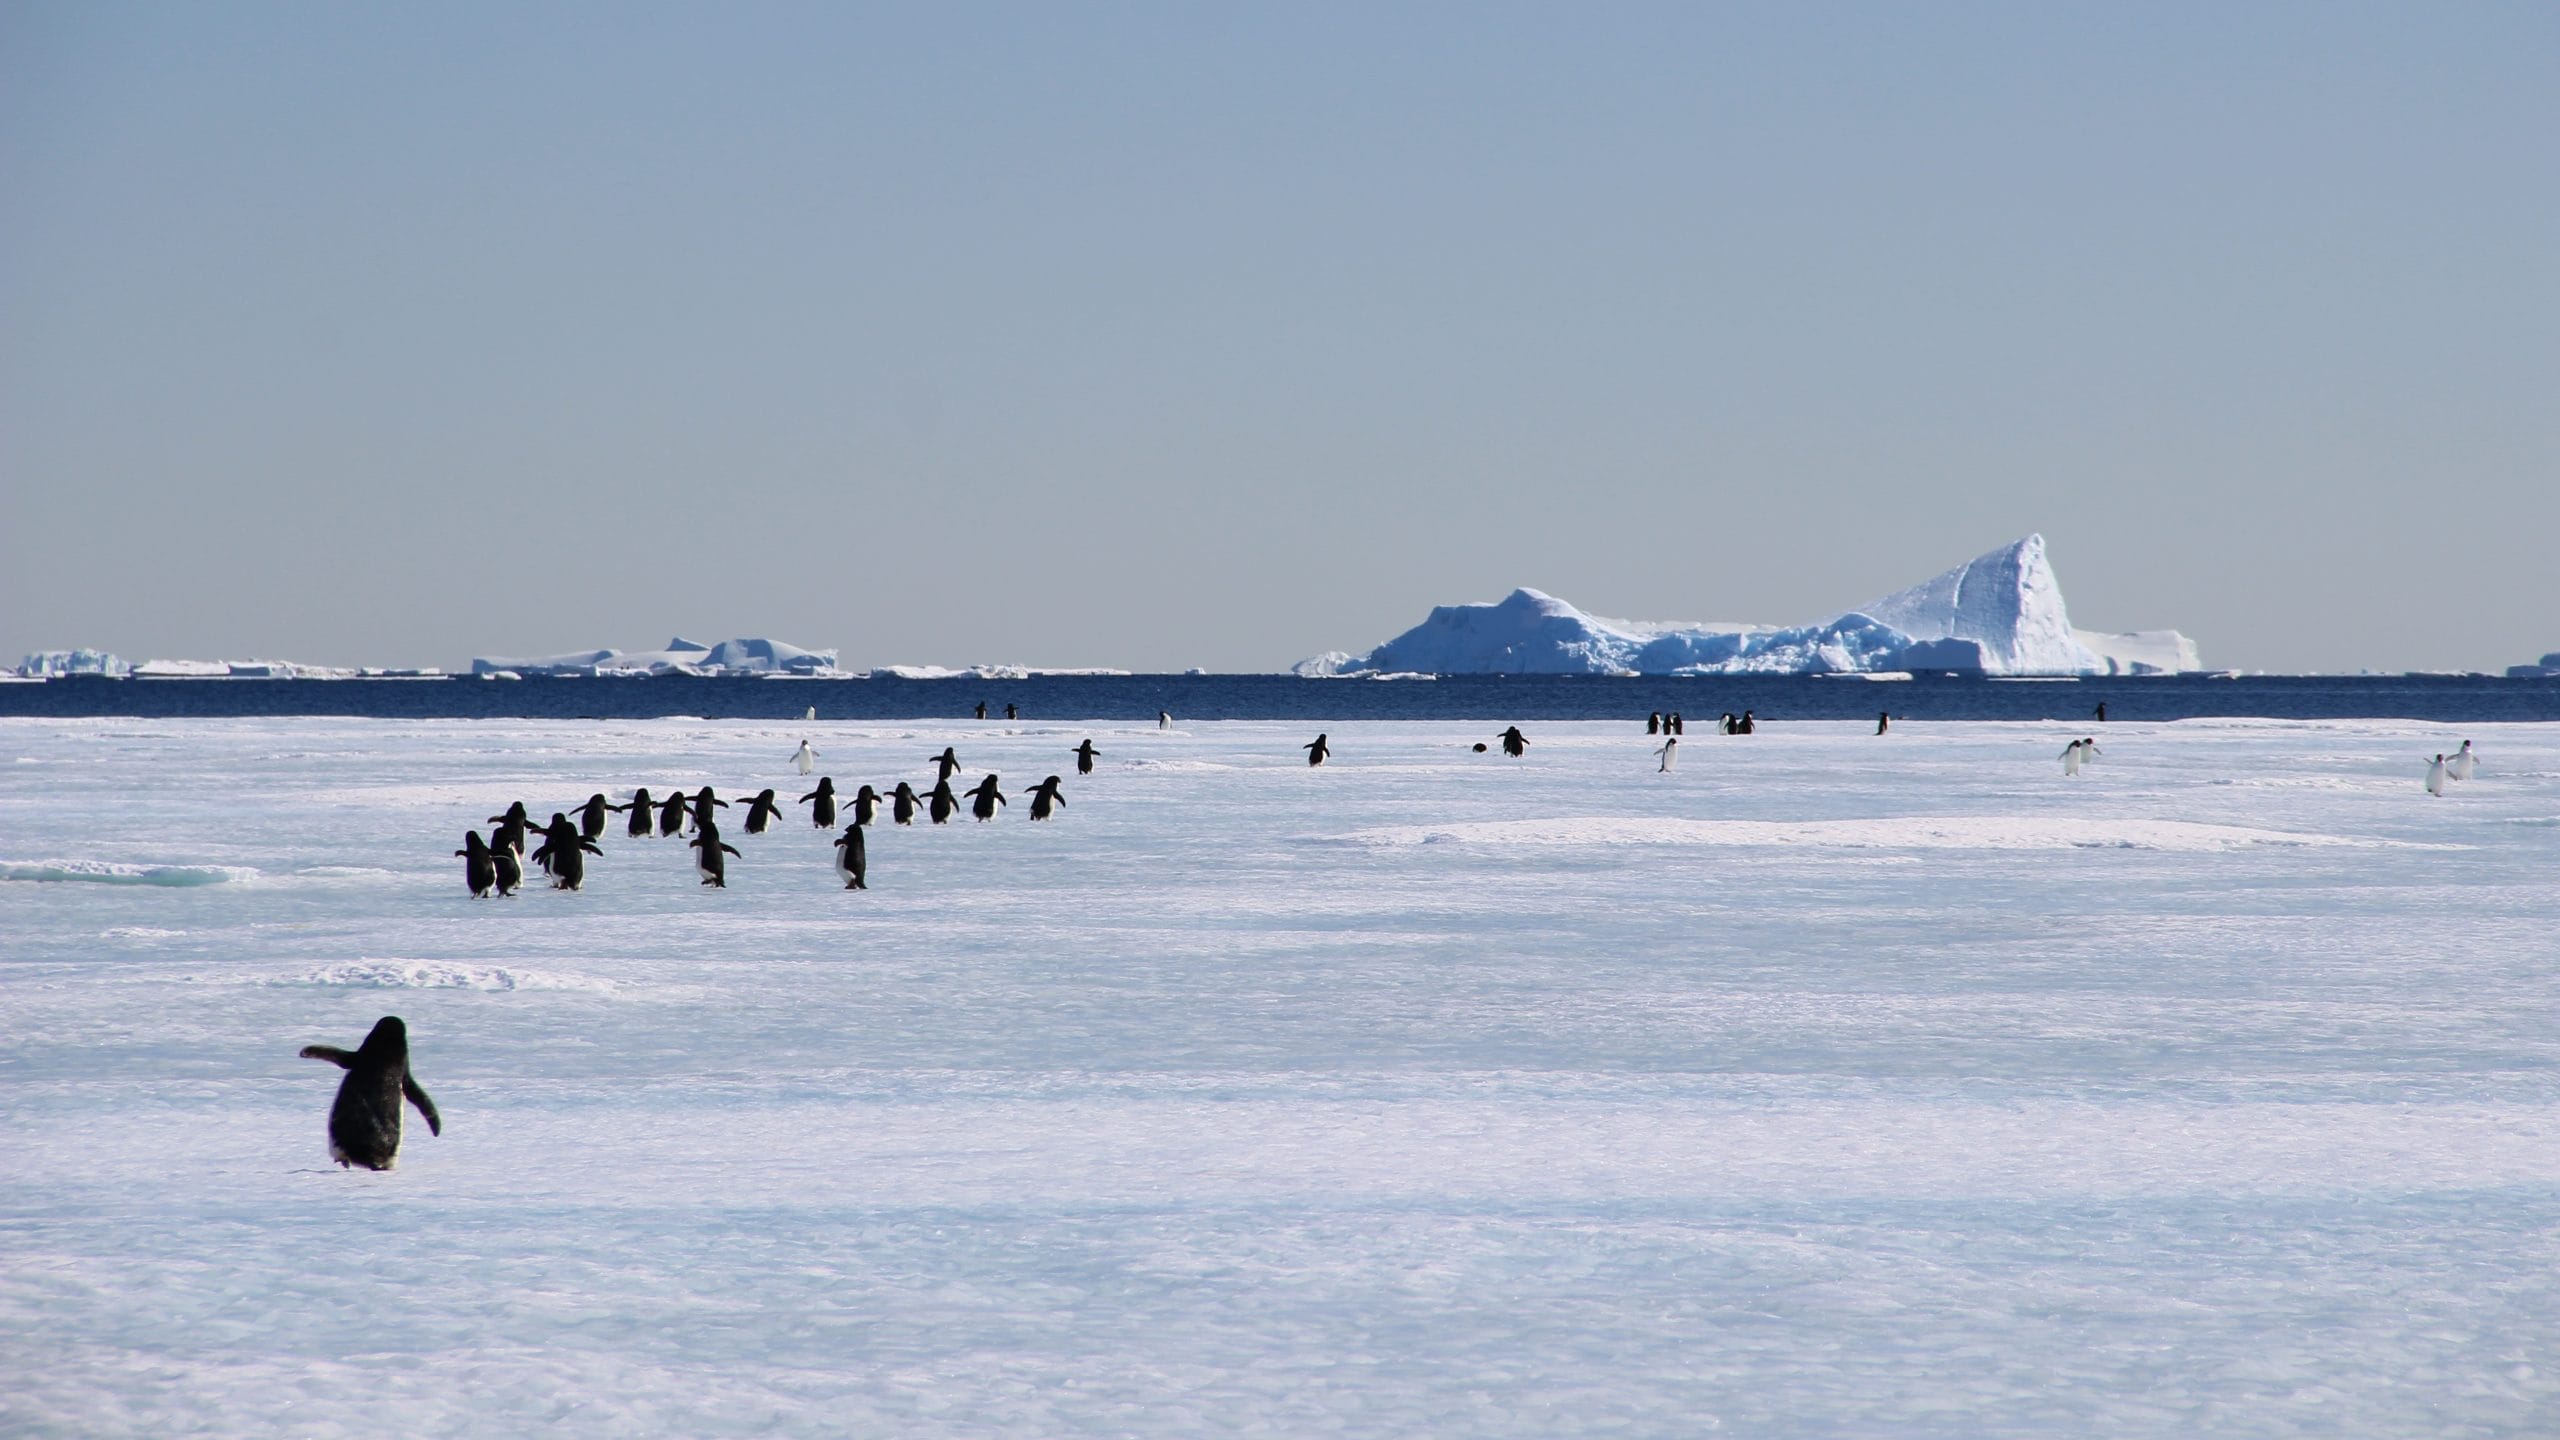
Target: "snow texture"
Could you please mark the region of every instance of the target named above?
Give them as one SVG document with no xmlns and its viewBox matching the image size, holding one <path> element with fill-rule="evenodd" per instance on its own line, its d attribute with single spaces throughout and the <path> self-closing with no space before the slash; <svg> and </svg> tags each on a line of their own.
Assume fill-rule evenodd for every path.
<svg viewBox="0 0 2560 1440">
<path fill-rule="evenodd" d="M 365 1437 L 514 1435 L 2307 1437 L 2551 1435 L 2560 1387 L 2560 726 L 2366 722 L 2111 723 L 2100 759 L 2066 782 L 2057 724 L 1789 724 L 1746 738 L 1691 734 L 1676 773 L 1658 774 L 1641 724 L 1531 724 L 1525 758 L 1473 753 L 1496 724 L 1093 724 L 0 720 L 1 835 L 0 1051 L 0 1435 Z M 869 892 L 844 892 L 805 817 L 737 843 L 727 891 L 698 886 L 683 842 L 606 837 L 582 891 L 473 902 L 450 850 L 512 798 L 544 816 L 597 790 L 785 787 L 803 734 L 841 785 L 919 778 L 946 744 L 977 774 L 1070 776 L 1059 819 L 874 829 Z M 395 1172 L 330 1165 L 323 1126 L 341 1073 L 295 1051 L 356 1043 L 380 1015 L 402 1015 L 444 1133 L 411 1122 Z M 2483 776 L 2425 796 L 2425 759 L 2471 739 Z M 1322 728 L 1335 758 L 1311 770 L 1297 748 Z M 50 883 L 153 873 L 229 882 Z M 1103 758 L 1077 778 L 1068 751 L 1090 735 Z"/>
<path fill-rule="evenodd" d="M 1497 603 L 1437 606 L 1423 623 L 1361 657 L 1333 651 L 1301 663 L 1296 673 L 1313 677 L 1396 670 L 1449 674 L 1647 674 L 1832 673 L 1927 669 L 2009 675 L 2134 674 L 2196 668 L 2195 645 L 2174 630 L 2102 635 L 2072 629 L 2040 535 L 2029 536 L 1828 622 L 1794 627 L 1646 623 L 1596 618 L 1555 597 L 1524 587 Z"/>
</svg>

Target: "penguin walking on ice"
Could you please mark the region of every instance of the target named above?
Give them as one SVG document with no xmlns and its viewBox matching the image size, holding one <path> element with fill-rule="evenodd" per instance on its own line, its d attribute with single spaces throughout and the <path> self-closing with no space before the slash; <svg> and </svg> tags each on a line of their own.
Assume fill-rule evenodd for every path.
<svg viewBox="0 0 2560 1440">
<path fill-rule="evenodd" d="M 580 831 L 582 838 L 589 840 L 599 840 L 607 825 L 607 815 L 617 808 L 610 804 L 606 796 L 600 792 L 592 795 L 579 809 Z"/>
<path fill-rule="evenodd" d="M 2097 722 L 2104 723 L 2107 719 L 2107 707 L 2105 701 L 2101 701 L 2095 706 L 2094 717 Z"/>
<path fill-rule="evenodd" d="M 958 807 L 958 801 L 948 781 L 944 780 L 937 783 L 926 796 L 928 819 L 935 825 L 948 824 Z"/>
<path fill-rule="evenodd" d="M 1094 760 L 1099 753 L 1090 738 L 1085 738 L 1073 751 L 1077 759 L 1077 770 L 1080 776 L 1092 774 Z"/>
<path fill-rule="evenodd" d="M 1018 710 L 1016 704 L 1012 702 L 1008 702 L 1005 707 L 1005 718 L 1009 721 L 1018 719 Z"/>
<path fill-rule="evenodd" d="M 1505 755 L 1514 758 L 1518 758 L 1524 755 L 1528 742 L 1524 734 L 1515 725 L 1506 728 L 1498 737 Z"/>
<path fill-rule="evenodd" d="M 1744 735 L 1755 734 L 1755 712 L 1747 708 L 1736 723 L 1734 733 Z"/>
<path fill-rule="evenodd" d="M 526 853 L 525 820 L 519 815 L 493 827 L 490 837 L 490 846 L 493 852 L 506 854 L 520 880 Z M 508 887 L 501 885 L 501 895 L 508 893 Z"/>
<path fill-rule="evenodd" d="M 716 823 L 705 823 L 689 843 L 696 853 L 696 864 L 701 884 L 725 889 L 725 857 L 742 853 L 721 841 Z"/>
<path fill-rule="evenodd" d="M 1666 718 L 1665 725 L 1665 732 L 1670 735 L 1677 736 L 1685 734 L 1685 722 L 1680 712 L 1670 712 Z"/>
<path fill-rule="evenodd" d="M 807 708 L 804 717 L 804 721 L 812 722 L 816 721 L 818 717 L 817 708 L 813 705 Z"/>
<path fill-rule="evenodd" d="M 932 760 L 937 768 L 937 783 L 947 783 L 956 773 L 960 767 L 954 748 L 948 747 Z"/>
<path fill-rule="evenodd" d="M 1875 734 L 1880 736 L 1888 733 L 1890 720 L 1889 711 L 1879 713 L 1878 723 Z"/>
<path fill-rule="evenodd" d="M 2439 752 L 2434 758 L 2426 774 L 2425 788 L 2430 795 L 2440 798 L 2444 795 L 2450 772 L 2447 756 Z"/>
<path fill-rule="evenodd" d="M 579 892 L 583 886 L 585 854 L 602 854 L 596 842 L 584 838 L 565 816 L 555 815 L 553 823 L 546 829 L 543 843 L 534 857 L 553 878 L 554 889 Z"/>
<path fill-rule="evenodd" d="M 727 808 L 730 802 L 717 798 L 712 787 L 707 785 L 700 788 L 690 800 L 691 817 L 697 830 L 715 824 L 711 812 L 714 807 Z"/>
<path fill-rule="evenodd" d="M 494 872 L 495 893 L 501 898 L 512 896 L 521 888 L 523 877 L 523 861 L 521 848 L 502 845 L 492 845 L 489 852 Z"/>
<path fill-rule="evenodd" d="M 2475 776 L 2477 765 L 2477 758 L 2470 741 L 2466 740 L 2461 743 L 2459 750 L 2447 758 L 2447 772 L 2453 780 L 2469 780 Z"/>
<path fill-rule="evenodd" d="M 778 812 L 777 792 L 773 789 L 768 788 L 759 792 L 748 804 L 748 812 L 745 818 L 744 827 L 747 833 L 753 835 L 763 834 Z"/>
<path fill-rule="evenodd" d="M 674 837 L 681 832 L 688 812 L 688 798 L 680 791 L 674 791 L 659 805 L 657 815 L 657 833 L 660 838 Z"/>
<path fill-rule="evenodd" d="M 2066 777 L 2075 777 L 2080 774 L 2083 762 L 2083 741 L 2076 739 L 2068 744 L 2060 756 Z"/>
<path fill-rule="evenodd" d="M 2100 758 L 2102 753 L 2093 737 L 2083 737 L 2080 742 L 2081 748 L 2081 757 L 2084 764 Z"/>
<path fill-rule="evenodd" d="M 983 822 L 993 819 L 997 807 L 1008 802 L 998 786 L 998 775 L 991 772 L 968 793 L 972 800 L 972 812 L 976 820 Z"/>
<path fill-rule="evenodd" d="M 868 826 L 876 822 L 882 798 L 872 786 L 866 783 L 859 788 L 852 801 L 852 824 Z"/>
<path fill-rule="evenodd" d="M 1160 710 L 1158 718 L 1159 730 L 1169 730 L 1172 723 L 1172 717 L 1169 711 Z"/>
<path fill-rule="evenodd" d="M 835 842 L 835 864 L 837 872 L 848 890 L 867 889 L 867 856 L 863 825 L 858 822 L 849 824 Z"/>
<path fill-rule="evenodd" d="M 546 873 L 552 873 L 552 859 L 556 852 L 556 846 L 564 836 L 573 839 L 577 837 L 576 826 L 561 812 L 555 812 L 550 822 L 541 828 L 542 841 L 530 857 L 533 863 Z"/>
<path fill-rule="evenodd" d="M 1062 778 L 1054 774 L 1047 777 L 1030 791 L 1031 799 L 1029 818 L 1034 821 L 1046 821 L 1051 819 L 1055 808 L 1065 804 L 1061 791 Z"/>
<path fill-rule="evenodd" d="M 415 1106 L 434 1135 L 440 1135 L 441 1121 L 433 1101 L 410 1073 L 410 1059 L 404 1021 L 395 1016 L 381 1017 L 354 1053 L 327 1044 L 302 1047 L 298 1057 L 329 1061 L 345 1071 L 331 1110 L 328 1128 L 331 1156 L 343 1167 L 359 1166 L 378 1172 L 394 1168 L 401 1139 L 403 1101 Z"/>
<path fill-rule="evenodd" d="M 1653 752 L 1659 759 L 1658 773 L 1672 773 L 1675 767 L 1678 741 L 1678 736 L 1669 736 L 1662 747 Z"/>
<path fill-rule="evenodd" d="M 987 707 L 984 701 L 978 701 L 974 708 L 974 718 L 982 721 L 987 718 Z"/>
<path fill-rule="evenodd" d="M 892 817 L 895 824 L 902 826 L 911 826 L 916 815 L 923 802 L 908 782 L 902 781 L 896 785 L 892 798 Z"/>
<path fill-rule="evenodd" d="M 1664 719 L 1662 712 L 1656 711 L 1648 714 L 1646 735 L 1651 736 L 1661 733 Z"/>
<path fill-rule="evenodd" d="M 801 797 L 798 803 L 813 804 L 813 826 L 820 829 L 834 829 L 836 821 L 837 797 L 831 777 L 821 777 L 814 791 Z"/>
<path fill-rule="evenodd" d="M 652 832 L 655 804 L 647 788 L 643 787 L 635 790 L 634 800 L 626 805 L 611 807 L 616 810 L 629 811 L 630 817 L 625 831 L 629 838 L 648 838 Z"/>
<path fill-rule="evenodd" d="M 1316 767 L 1324 764 L 1330 753 L 1327 734 L 1321 732 L 1314 741 L 1301 747 L 1308 752 L 1308 763 L 1310 767 Z"/>
<path fill-rule="evenodd" d="M 805 737 L 801 742 L 793 758 L 798 774 L 804 777 L 813 773 L 818 756 L 809 740 Z"/>
<path fill-rule="evenodd" d="M 495 861 L 489 848 L 476 830 L 466 831 L 466 847 L 453 852 L 454 856 L 466 857 L 466 883 L 472 898 L 487 898 L 495 885 L 496 877 Z"/>
</svg>

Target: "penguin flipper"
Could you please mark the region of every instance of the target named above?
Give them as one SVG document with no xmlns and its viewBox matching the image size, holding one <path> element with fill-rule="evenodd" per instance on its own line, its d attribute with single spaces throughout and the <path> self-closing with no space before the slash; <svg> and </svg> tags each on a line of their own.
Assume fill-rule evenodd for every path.
<svg viewBox="0 0 2560 1440">
<path fill-rule="evenodd" d="M 432 1100 L 413 1077 L 404 1075 L 402 1083 L 403 1092 L 408 1101 L 417 1109 L 429 1126 L 431 1134 L 441 1136 L 440 1116 Z"/>
<path fill-rule="evenodd" d="M 742 855 L 742 852 L 733 846 L 727 845 L 725 842 L 720 845 L 720 849 L 731 855 Z"/>
<path fill-rule="evenodd" d="M 322 1045 L 311 1045 L 303 1048 L 299 1053 L 299 1058 L 326 1060 L 342 1068 L 351 1068 L 356 1058 L 353 1053 L 337 1047 Z"/>
</svg>

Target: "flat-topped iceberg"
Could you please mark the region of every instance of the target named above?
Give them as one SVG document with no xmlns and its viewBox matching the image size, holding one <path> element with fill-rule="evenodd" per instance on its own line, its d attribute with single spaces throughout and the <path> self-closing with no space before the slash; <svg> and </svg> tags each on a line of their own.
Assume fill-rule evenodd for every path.
<svg viewBox="0 0 2560 1440">
<path fill-rule="evenodd" d="M 2007 675 L 2093 675 L 2159 673 L 2198 668 L 2194 643 L 2173 630 L 2104 634 L 2073 629 L 2040 535 L 2030 535 L 1921 583 L 1823 622 L 1792 627 L 1623 621 L 1591 616 L 1559 598 L 1523 587 L 1497 603 L 1437 606 L 1423 623 L 1362 656 L 1334 652 L 1299 664 L 1297 674 L 1318 676 L 1386 672 L 1541 674 L 1811 674 L 1922 670 Z"/>
<path fill-rule="evenodd" d="M 628 651 L 604 648 L 533 657 L 474 657 L 471 673 L 484 676 L 506 672 L 517 676 L 714 675 L 815 675 L 836 673 L 838 652 L 832 649 L 810 650 L 767 638 L 735 638 L 708 645 L 675 637 L 662 650 Z"/>
</svg>

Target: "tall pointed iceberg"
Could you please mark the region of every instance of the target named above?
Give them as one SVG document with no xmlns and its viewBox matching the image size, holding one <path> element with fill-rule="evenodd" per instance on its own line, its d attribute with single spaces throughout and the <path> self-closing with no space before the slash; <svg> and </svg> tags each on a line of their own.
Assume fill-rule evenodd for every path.
<svg viewBox="0 0 2560 1440">
<path fill-rule="evenodd" d="M 1970 670 L 2009 675 L 2062 675 L 2106 672 L 2108 665 L 2075 637 L 2040 534 L 2033 534 L 1861 608 L 1861 613 L 1912 638 L 1913 644 L 1898 668 Z"/>
</svg>

